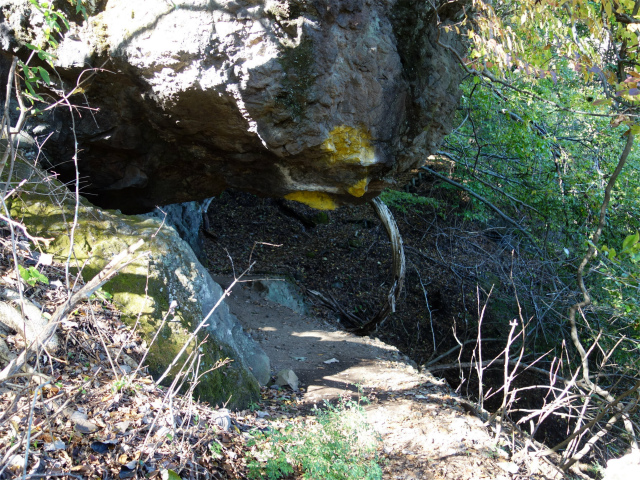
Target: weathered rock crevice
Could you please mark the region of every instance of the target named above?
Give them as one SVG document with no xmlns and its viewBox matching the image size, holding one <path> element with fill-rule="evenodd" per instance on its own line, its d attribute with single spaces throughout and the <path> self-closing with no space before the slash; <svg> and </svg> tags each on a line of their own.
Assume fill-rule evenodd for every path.
<svg viewBox="0 0 640 480">
<path fill-rule="evenodd" d="M 321 208 L 334 208 L 337 204 L 365 202 L 378 194 L 394 172 L 404 170 L 433 150 L 450 128 L 450 119 L 459 99 L 458 86 L 462 73 L 451 53 L 436 44 L 437 30 L 432 8 L 428 3 L 378 0 L 271 0 L 266 2 L 189 0 L 184 2 L 108 0 L 91 4 L 89 20 L 75 22 L 58 49 L 57 70 L 63 83 L 45 92 L 55 98 L 62 89 L 70 91 L 85 68 L 105 68 L 81 76 L 88 79 L 71 99 L 77 106 L 91 106 L 98 111 L 75 110 L 75 129 L 80 148 L 79 167 L 84 180 L 83 191 L 97 205 L 130 213 L 148 212 L 158 205 L 205 199 L 231 187 L 260 195 L 293 199 Z M 31 123 L 31 134 L 42 139 L 50 135 L 45 145 L 49 166 L 65 180 L 73 179 L 73 140 L 69 110 L 59 109 Z M 42 21 L 30 8 L 28 0 L 0 0 L 3 54 L 28 55 L 24 43 L 36 36 Z M 457 4 L 439 12 L 441 21 L 449 21 L 459 13 Z"/>
</svg>

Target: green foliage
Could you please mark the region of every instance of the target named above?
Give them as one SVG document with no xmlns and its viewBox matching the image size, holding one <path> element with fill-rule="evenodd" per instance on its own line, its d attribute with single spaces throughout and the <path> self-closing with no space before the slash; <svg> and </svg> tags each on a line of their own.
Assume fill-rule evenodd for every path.
<svg viewBox="0 0 640 480">
<path fill-rule="evenodd" d="M 326 403 L 324 409 L 316 409 L 315 421 L 307 421 L 301 424 L 290 424 L 282 430 L 255 434 L 249 444 L 251 448 L 248 465 L 249 477 L 253 479 L 264 478 L 274 480 L 293 473 L 297 469 L 304 471 L 303 478 L 315 480 L 373 480 L 382 478 L 382 471 L 377 462 L 376 452 L 378 438 L 371 426 L 367 423 L 364 411 L 358 402 L 344 401 L 337 406 Z"/>
<path fill-rule="evenodd" d="M 86 8 L 83 3 L 83 0 L 69 0 L 70 3 L 76 7 L 76 14 L 80 13 L 86 21 L 88 19 L 88 15 L 86 9 Z"/>
<path fill-rule="evenodd" d="M 590 101 L 597 93 L 597 85 L 583 83 L 580 77 L 567 66 L 557 65 L 564 68 L 556 80 L 540 79 L 534 84 L 524 79 L 511 78 L 516 90 L 472 78 L 463 85 L 462 109 L 458 113 L 458 127 L 448 137 L 437 161 L 451 162 L 456 180 L 483 196 L 530 231 L 553 264 L 556 272 L 572 288 L 575 284 L 575 268 L 589 246 L 588 241 L 597 226 L 605 187 L 623 149 L 625 126 L 612 127 L 609 117 L 593 115 L 605 112 L 607 107 Z M 640 297 L 638 289 L 638 245 L 636 232 L 640 231 L 640 156 L 633 150 L 613 192 L 601 240 L 600 254 L 589 268 L 585 281 L 594 302 L 595 325 L 607 332 L 640 338 Z M 559 110 L 552 104 L 536 101 L 521 91 L 527 87 L 541 97 L 565 104 L 575 111 L 571 114 Z M 481 220 L 486 208 L 481 207 L 477 220 Z M 480 204 L 474 204 L 470 212 L 475 212 Z M 561 317 L 567 310 L 557 312 Z"/>
<path fill-rule="evenodd" d="M 219 459 L 223 457 L 223 448 L 221 444 L 217 441 L 213 441 L 209 446 L 209 449 L 211 454 L 214 459 Z"/>
<path fill-rule="evenodd" d="M 127 393 L 133 395 L 140 389 L 140 385 L 132 382 L 130 378 L 126 375 L 122 375 L 119 379 L 113 381 L 111 389 L 113 393 L 121 392 L 122 393 Z"/>
<path fill-rule="evenodd" d="M 604 254 L 599 263 L 594 267 L 594 271 L 599 273 L 603 280 L 601 288 L 607 295 L 610 305 L 615 311 L 617 316 L 623 319 L 623 325 L 630 327 L 631 331 L 623 332 L 635 338 L 640 338 L 640 232 L 628 236 L 623 241 L 619 253 L 613 248 L 602 246 L 600 251 Z"/>
<path fill-rule="evenodd" d="M 637 108 L 640 91 L 637 87 L 640 76 L 638 43 L 636 2 L 629 0 L 575 0 L 571 2 L 558 2 L 554 0 L 503 0 L 499 2 L 473 0 L 476 15 L 473 19 L 474 29 L 468 33 L 472 44 L 468 59 L 479 70 L 487 68 L 498 74 L 508 76 L 510 71 L 532 78 L 549 78 L 555 81 L 566 74 L 565 66 L 579 74 L 584 85 L 601 84 L 603 97 L 593 104 Z M 618 121 L 640 131 L 631 115 Z M 460 30 L 458 26 L 452 25 L 444 28 Z M 466 24 L 470 19 L 465 18 L 460 24 Z"/>
<path fill-rule="evenodd" d="M 40 38 L 38 44 L 27 43 L 26 47 L 32 50 L 32 54 L 26 62 L 21 61 L 17 62 L 22 70 L 26 90 L 25 95 L 33 105 L 34 101 L 44 102 L 43 97 L 36 92 L 38 83 L 48 85 L 52 84 L 49 73 L 43 66 L 29 66 L 33 54 L 53 68 L 53 62 L 56 57 L 52 52 L 59 46 L 58 40 L 64 30 L 71 28 L 64 13 L 55 8 L 53 1 L 29 0 L 31 4 L 43 17 L 44 23 L 40 32 Z M 81 0 L 69 0 L 76 8 L 76 13 L 80 13 L 87 19 L 87 12 Z"/>
<path fill-rule="evenodd" d="M 50 280 L 33 266 L 31 266 L 26 269 L 20 265 L 18 265 L 18 269 L 21 277 L 26 283 L 32 287 L 36 285 L 39 282 L 48 285 Z"/>
<path fill-rule="evenodd" d="M 387 206 L 392 207 L 401 212 L 408 212 L 409 210 L 418 209 L 425 206 L 432 207 L 439 211 L 442 204 L 436 198 L 425 197 L 402 191 L 387 189 L 381 193 L 380 197 Z"/>
</svg>

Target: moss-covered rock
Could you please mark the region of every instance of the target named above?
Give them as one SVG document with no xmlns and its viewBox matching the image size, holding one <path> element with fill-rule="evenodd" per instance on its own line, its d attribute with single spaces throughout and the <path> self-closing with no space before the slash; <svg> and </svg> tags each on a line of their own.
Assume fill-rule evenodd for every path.
<svg viewBox="0 0 640 480">
<path fill-rule="evenodd" d="M 162 224 L 159 219 L 123 215 L 116 211 L 104 211 L 81 199 L 78 211 L 78 220 L 73 236 L 73 254 L 69 264 L 87 280 L 99 272 L 112 257 L 141 238 L 146 240 L 147 255 L 130 264 L 116 277 L 104 286 L 125 315 L 125 321 L 138 324 L 138 329 L 149 344 L 174 300 L 178 305 L 173 315 L 165 324 L 151 348 L 147 360 L 152 375 L 160 375 L 178 352 L 191 332 L 216 304 L 223 292 L 198 261 L 188 244 L 181 239 L 173 228 Z M 265 384 L 269 377 L 269 360 L 260 347 L 247 337 L 225 304 L 221 303 L 207 322 L 208 326 L 202 330 L 209 337 L 201 349 L 201 372 L 209 369 L 220 359 L 229 358 L 233 360 L 229 365 L 206 374 L 196 390 L 196 396 L 212 403 L 228 402 L 232 406 L 242 406 L 257 398 L 259 391 L 258 380 Z M 58 260 L 66 261 L 71 246 L 70 235 L 75 206 L 72 196 L 57 182 L 51 181 L 47 184 L 38 181 L 28 183 L 25 191 L 11 201 L 11 216 L 24 223 L 32 235 L 53 239 L 46 248 L 47 253 L 53 253 Z M 17 180 L 36 177 L 40 174 L 23 165 L 14 174 Z"/>
</svg>

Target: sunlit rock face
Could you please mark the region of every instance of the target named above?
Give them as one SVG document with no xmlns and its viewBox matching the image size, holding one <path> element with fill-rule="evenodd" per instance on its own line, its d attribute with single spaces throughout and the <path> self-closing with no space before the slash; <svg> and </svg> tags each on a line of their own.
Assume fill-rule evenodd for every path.
<svg viewBox="0 0 640 480">
<path fill-rule="evenodd" d="M 250 1 L 198 0 L 111 0 L 89 2 L 89 20 L 74 16 L 77 22 L 61 43 L 56 64 L 68 92 L 79 78 L 85 81 L 69 99 L 75 104 L 98 110 L 78 109 L 74 115 L 80 174 L 86 196 L 100 206 L 120 209 L 126 213 L 142 213 L 159 205 L 203 199 L 230 188 L 299 201 L 328 210 L 342 203 L 357 203 L 376 196 L 396 171 L 406 170 L 432 152 L 451 127 L 452 114 L 458 102 L 461 71 L 452 52 L 437 44 L 436 22 L 430 2 L 367 0 Z M 31 126 L 36 137 L 50 136 L 45 145 L 51 166 L 65 181 L 74 178 L 72 121 L 68 110 L 61 108 Z M 41 20 L 26 7 L 28 0 L 0 0 L 0 20 L 12 36 L 10 51 L 29 39 Z M 441 22 L 457 21 L 462 11 L 458 3 L 439 9 Z M 439 40 L 463 52 L 461 44 L 444 31 Z M 102 70 L 80 73 L 90 67 Z"/>
</svg>

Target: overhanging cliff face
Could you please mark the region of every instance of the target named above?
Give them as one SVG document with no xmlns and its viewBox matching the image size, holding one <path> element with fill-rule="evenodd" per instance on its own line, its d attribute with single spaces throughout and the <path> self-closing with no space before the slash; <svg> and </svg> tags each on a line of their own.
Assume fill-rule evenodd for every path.
<svg viewBox="0 0 640 480">
<path fill-rule="evenodd" d="M 450 128 L 450 119 L 459 99 L 458 86 L 462 73 L 451 52 L 438 45 L 434 14 L 428 2 L 368 0 L 249 1 L 199 0 L 172 2 L 161 0 L 109 0 L 94 3 L 89 20 L 73 26 L 58 50 L 58 71 L 68 92 L 82 71 L 92 66 L 105 69 L 81 76 L 88 79 L 70 101 L 99 110 L 77 110 L 74 120 L 79 149 L 79 167 L 85 193 L 95 204 L 129 213 L 147 212 L 158 205 L 204 199 L 231 188 L 301 201 L 317 208 L 334 208 L 337 204 L 361 202 L 378 194 L 393 173 L 404 170 L 433 151 Z M 66 180 L 74 179 L 72 122 L 68 110 L 59 108 L 34 130 L 34 136 L 51 136 L 45 145 L 52 168 Z M 40 20 L 28 7 L 28 0 L 0 0 L 1 20 L 12 38 L 7 53 L 34 35 Z M 439 12 L 441 21 L 456 19 L 462 9 L 455 3 Z M 457 40 L 442 33 L 441 40 L 463 50 Z"/>
</svg>

